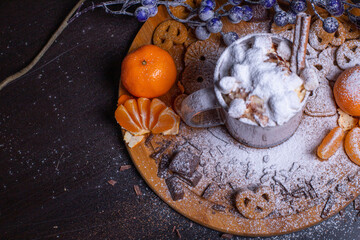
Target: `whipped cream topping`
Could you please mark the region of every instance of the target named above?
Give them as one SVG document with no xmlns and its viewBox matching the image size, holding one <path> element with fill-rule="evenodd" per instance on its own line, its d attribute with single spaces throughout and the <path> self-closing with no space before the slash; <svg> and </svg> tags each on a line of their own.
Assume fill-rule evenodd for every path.
<svg viewBox="0 0 360 240">
<path fill-rule="evenodd" d="M 247 123 L 258 124 L 262 126 L 270 126 L 281 125 L 287 121 L 301 109 L 301 100 L 298 94 L 304 83 L 300 77 L 289 71 L 288 63 L 290 47 L 288 43 L 284 41 L 279 44 L 280 48 L 280 55 L 276 50 L 270 36 L 256 36 L 252 46 L 243 44 L 233 45 L 229 53 L 232 58 L 232 65 L 228 74 L 224 72 L 221 75 L 223 76 L 218 83 L 220 91 L 225 94 L 224 98 L 228 105 L 233 117 L 238 118 L 242 121 Z M 244 110 L 244 104 L 240 104 L 238 99 L 242 99 L 246 105 L 246 110 Z M 254 98 L 258 101 L 253 102 Z"/>
</svg>

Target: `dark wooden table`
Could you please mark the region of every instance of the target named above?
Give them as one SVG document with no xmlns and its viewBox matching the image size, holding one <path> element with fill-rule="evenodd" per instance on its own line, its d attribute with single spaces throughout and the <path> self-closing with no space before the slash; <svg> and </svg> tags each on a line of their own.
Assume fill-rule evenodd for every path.
<svg viewBox="0 0 360 240">
<path fill-rule="evenodd" d="M 28 73 L 4 89 L 0 93 L 0 239 L 44 239 L 48 238 L 75 239 L 177 239 L 178 235 L 173 230 L 174 226 L 178 229 L 183 239 L 218 239 L 222 234 L 192 222 L 171 209 L 150 190 L 134 168 L 120 172 L 120 166 L 132 163 L 123 143 L 120 130 L 113 117 L 116 104 L 121 62 L 141 25 L 132 17 L 107 15 L 103 10 L 95 10 L 84 15 L 70 24 L 36 66 Z M 0 4 L 0 80 L 26 66 L 42 47 L 77 1 L 73 0 L 11 0 L 2 0 Z M 350 205 L 342 215 L 338 215 L 319 225 L 297 233 L 275 238 L 276 239 L 359 239 L 360 225 L 356 220 L 356 213 Z M 133 185 L 139 185 L 142 192 L 142 196 L 137 196 L 133 189 Z M 112 179 L 118 182 L 113 186 L 107 182 Z"/>
</svg>

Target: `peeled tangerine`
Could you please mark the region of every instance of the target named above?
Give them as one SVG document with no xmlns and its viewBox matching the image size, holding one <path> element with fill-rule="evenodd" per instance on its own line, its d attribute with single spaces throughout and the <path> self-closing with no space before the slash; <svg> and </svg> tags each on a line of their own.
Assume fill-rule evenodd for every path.
<svg viewBox="0 0 360 240">
<path fill-rule="evenodd" d="M 360 165 L 360 129 L 359 127 L 355 127 L 348 133 L 345 139 L 344 146 L 345 144 L 345 150 L 350 159 L 355 163 L 355 164 Z"/>
<path fill-rule="evenodd" d="M 180 118 L 172 109 L 168 107 L 160 100 L 156 98 L 151 100 L 146 98 L 130 99 L 121 96 L 122 99 L 126 99 L 123 103 L 119 104 L 115 112 L 115 117 L 119 125 L 136 136 L 142 135 L 150 132 L 155 133 L 161 133 L 165 135 L 174 135 L 178 133 L 179 128 Z"/>
<path fill-rule="evenodd" d="M 323 140 L 319 146 L 317 150 L 317 154 L 319 158 L 325 160 L 331 157 L 337 150 L 340 147 L 343 137 L 344 139 L 345 133 L 341 127 L 334 127 Z"/>
</svg>

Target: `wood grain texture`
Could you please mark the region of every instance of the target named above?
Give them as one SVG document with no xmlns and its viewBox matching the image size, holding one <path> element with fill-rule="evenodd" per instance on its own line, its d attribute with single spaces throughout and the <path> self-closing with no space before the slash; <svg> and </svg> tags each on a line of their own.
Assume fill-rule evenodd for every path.
<svg viewBox="0 0 360 240">
<path fill-rule="evenodd" d="M 219 231 L 242 236 L 268 236 L 279 235 L 301 230 L 319 223 L 324 220 L 320 216 L 324 206 L 320 204 L 302 212 L 285 217 L 258 219 L 260 220 L 250 220 L 245 218 L 241 218 L 229 212 L 214 212 L 210 207 L 215 203 L 201 198 L 199 193 L 188 188 L 185 188 L 187 197 L 179 201 L 173 201 L 171 198 L 164 180 L 157 177 L 157 165 L 153 159 L 149 157 L 153 149 L 148 148 L 143 142 L 132 149 L 128 148 L 131 157 L 137 169 L 146 182 L 156 194 L 170 206 L 181 214 L 202 225 Z M 151 44 L 152 33 L 158 24 L 169 18 L 164 8 L 159 8 L 159 14 L 155 17 L 148 20 L 143 26 L 135 38 L 130 48 L 129 53 L 142 45 Z M 261 23 L 250 23 L 242 22 L 238 25 L 231 24 L 225 20 L 224 27 L 225 31 L 236 31 L 242 36 L 255 31 L 260 32 L 269 32 L 270 25 L 268 21 Z M 332 208 L 331 213 L 327 218 L 335 214 L 339 211 L 347 206 L 354 198 L 336 205 Z M 355 196 L 359 195 L 360 191 L 354 184 L 350 184 L 350 192 Z M 161 98 L 169 105 L 173 102 L 169 100 L 169 92 L 167 95 Z M 119 95 L 126 93 L 120 84 Z M 343 172 L 342 176 L 345 177 L 347 173 Z M 174 52 L 169 52 L 174 56 Z"/>
</svg>

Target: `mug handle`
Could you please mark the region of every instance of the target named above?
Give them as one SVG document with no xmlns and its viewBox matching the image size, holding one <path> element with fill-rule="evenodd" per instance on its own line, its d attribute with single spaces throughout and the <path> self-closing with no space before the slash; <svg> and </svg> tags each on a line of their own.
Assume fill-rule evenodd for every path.
<svg viewBox="0 0 360 240">
<path fill-rule="evenodd" d="M 182 101 L 180 111 L 180 115 L 183 120 L 188 126 L 192 127 L 203 128 L 217 126 L 224 124 L 225 121 L 222 117 L 221 111 L 222 107 L 218 102 L 213 87 L 209 87 L 197 91 L 193 93 L 188 96 Z"/>
</svg>

